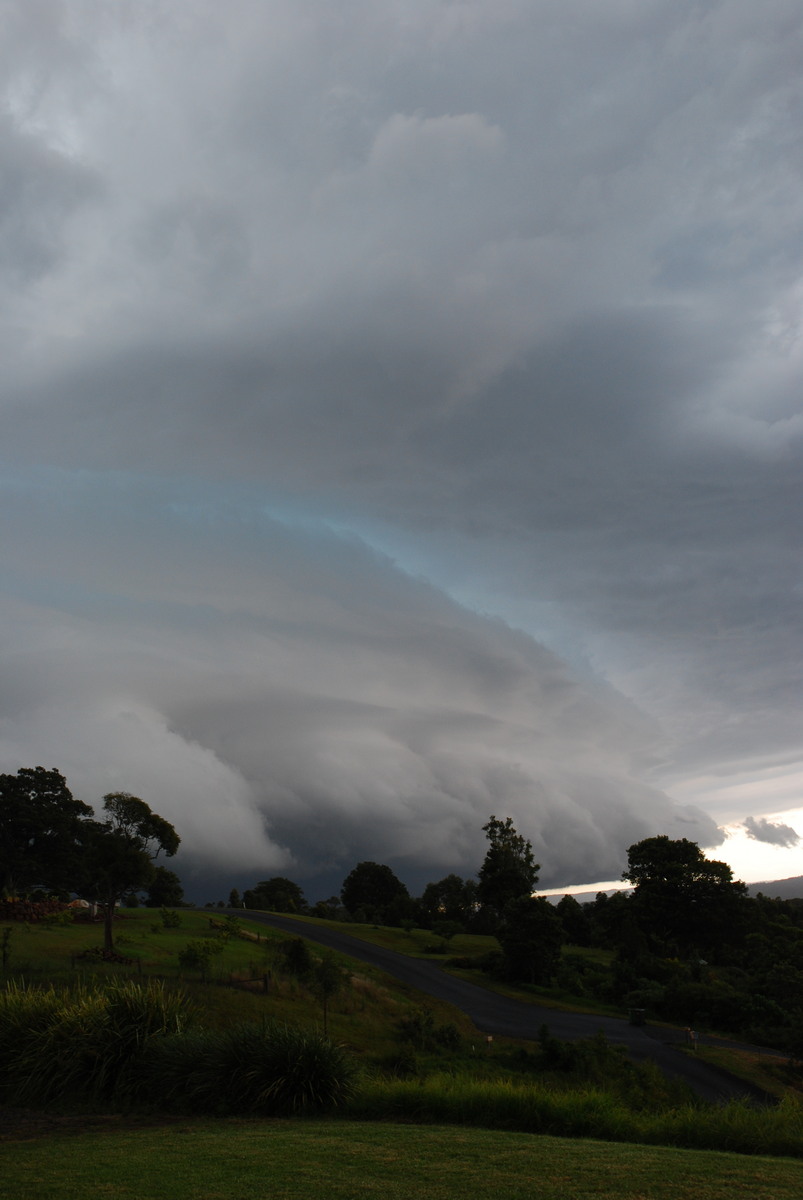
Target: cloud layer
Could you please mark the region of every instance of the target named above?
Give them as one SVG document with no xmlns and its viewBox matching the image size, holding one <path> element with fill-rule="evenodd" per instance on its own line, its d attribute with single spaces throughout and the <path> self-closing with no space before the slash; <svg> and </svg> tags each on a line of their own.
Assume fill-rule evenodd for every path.
<svg viewBox="0 0 803 1200">
<path fill-rule="evenodd" d="M 753 779 L 752 812 L 777 812 L 760 783 L 799 768 L 801 347 L 800 12 L 795 0 L 688 2 L 453 2 L 168 3 L 4 2 L 0 123 L 0 316 L 5 646 L 0 714 L 4 770 L 42 760 L 90 791 L 137 790 L 180 824 L 196 862 L 325 875 L 364 857 L 470 872 L 482 853 L 480 827 L 491 811 L 513 815 L 535 844 L 545 883 L 619 874 L 628 842 L 655 832 L 679 832 L 715 846 L 730 810 L 701 811 L 712 780 Z"/>
</svg>

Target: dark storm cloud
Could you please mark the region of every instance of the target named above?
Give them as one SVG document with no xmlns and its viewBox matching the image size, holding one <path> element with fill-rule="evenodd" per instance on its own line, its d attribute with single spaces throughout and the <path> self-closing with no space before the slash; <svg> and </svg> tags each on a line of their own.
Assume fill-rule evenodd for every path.
<svg viewBox="0 0 803 1200">
<path fill-rule="evenodd" d="M 477 855 L 476 828 L 504 803 L 518 816 L 538 810 L 529 829 L 546 870 L 574 876 L 620 871 L 627 843 L 675 823 L 710 845 L 716 828 L 660 798 L 661 787 L 693 802 L 696 788 L 798 757 L 800 664 L 799 562 L 802 340 L 799 96 L 800 8 L 794 1 L 4 5 L 11 15 L 0 143 L 10 181 L 0 225 L 0 244 L 19 266 L 4 334 L 5 371 L 1 396 L 10 503 L 3 515 L 15 630 L 52 622 L 69 651 L 56 672 L 48 657 L 29 655 L 4 677 L 7 720 L 26 696 L 72 690 L 85 698 L 75 745 L 89 745 L 93 720 L 112 720 L 109 742 L 121 762 L 153 739 L 154 761 L 172 781 L 174 761 L 228 780 L 243 818 L 241 846 L 269 813 L 266 852 L 276 864 L 324 862 L 314 845 L 381 858 L 384 846 L 414 857 L 423 812 L 432 834 L 423 839 L 441 863 Z M 123 675 L 124 718 L 101 700 Z M 529 637 L 477 614 L 487 611 L 527 630 Z"/>
<path fill-rule="evenodd" d="M 773 845 L 787 847 L 798 846 L 803 839 L 793 828 L 780 822 L 774 822 L 761 818 L 747 817 L 744 822 L 744 828 L 751 839 Z"/>
</svg>

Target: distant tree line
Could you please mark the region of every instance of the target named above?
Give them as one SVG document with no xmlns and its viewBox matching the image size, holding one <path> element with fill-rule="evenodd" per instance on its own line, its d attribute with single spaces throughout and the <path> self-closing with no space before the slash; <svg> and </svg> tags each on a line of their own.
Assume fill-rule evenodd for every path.
<svg viewBox="0 0 803 1200">
<path fill-rule="evenodd" d="M 751 898 L 726 863 L 708 860 L 695 842 L 658 835 L 630 845 L 623 880 L 632 887 L 582 904 L 568 894 L 555 905 L 534 894 L 539 870 L 529 841 L 517 832 L 511 819 L 492 816 L 484 828 L 488 849 L 475 879 L 452 874 L 426 885 L 420 897 L 414 898 L 388 865 L 359 862 L 345 879 L 339 895 L 309 906 L 300 888 L 287 879 L 268 880 L 243 894 L 246 906 L 333 919 L 432 930 L 443 953 L 450 952 L 459 933 L 494 934 L 498 944 L 479 964 L 497 978 L 558 992 L 566 998 L 590 998 L 686 1025 L 711 1028 L 779 1046 L 803 1058 L 803 900 Z M 476 967 L 479 960 L 452 953 L 452 964 Z"/>
</svg>

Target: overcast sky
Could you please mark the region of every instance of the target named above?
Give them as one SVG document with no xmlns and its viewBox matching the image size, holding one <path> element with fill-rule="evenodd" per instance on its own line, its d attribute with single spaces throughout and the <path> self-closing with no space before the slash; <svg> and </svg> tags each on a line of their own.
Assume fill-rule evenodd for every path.
<svg viewBox="0 0 803 1200">
<path fill-rule="evenodd" d="M 2 577 L 0 770 L 54 765 L 90 804 L 112 789 L 133 791 L 175 824 L 184 841 L 176 866 L 191 890 L 289 874 L 316 900 L 363 858 L 389 863 L 410 886 L 480 866 L 488 815 L 510 816 L 535 847 L 545 888 L 618 878 L 630 843 L 657 833 L 691 837 L 750 881 L 803 873 L 803 754 L 801 746 L 802 149 L 800 0 L 120 0 L 0 0 L 0 422 Z"/>
</svg>

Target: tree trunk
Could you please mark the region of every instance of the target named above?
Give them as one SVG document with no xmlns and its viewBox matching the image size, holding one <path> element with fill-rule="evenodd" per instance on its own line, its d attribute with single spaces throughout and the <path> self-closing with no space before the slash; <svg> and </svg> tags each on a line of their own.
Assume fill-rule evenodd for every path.
<svg viewBox="0 0 803 1200">
<path fill-rule="evenodd" d="M 104 923 L 104 953 L 110 954 L 114 952 L 113 939 L 113 922 L 115 906 L 114 899 L 112 901 L 103 905 Z"/>
</svg>

